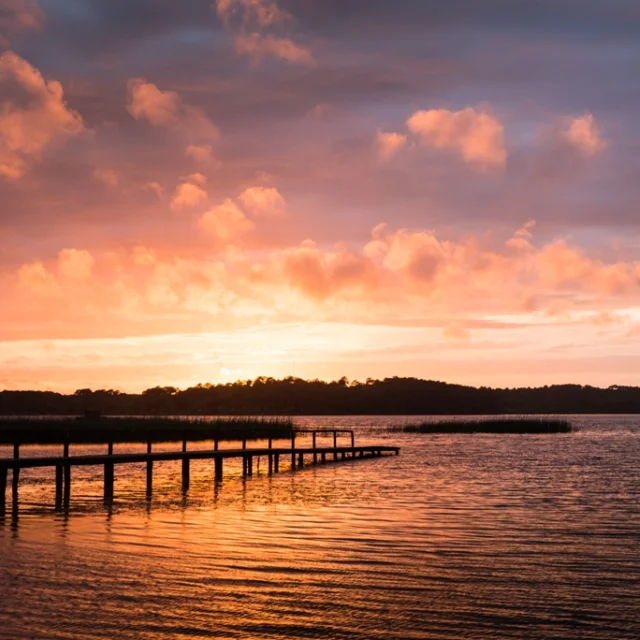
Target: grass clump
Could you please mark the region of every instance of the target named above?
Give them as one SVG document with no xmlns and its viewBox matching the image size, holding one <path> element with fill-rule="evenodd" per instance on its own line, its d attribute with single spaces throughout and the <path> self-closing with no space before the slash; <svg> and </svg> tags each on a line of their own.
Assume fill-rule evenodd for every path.
<svg viewBox="0 0 640 640">
<path fill-rule="evenodd" d="M 203 418 L 185 419 L 166 417 L 107 417 L 91 419 L 81 418 L 47 418 L 0 418 L 0 444 L 61 444 L 65 443 L 86 444 L 162 442 L 217 440 L 253 440 L 271 438 L 289 438 L 293 430 L 293 422 L 287 418 L 243 418 L 239 417 L 207 419 Z"/>
<path fill-rule="evenodd" d="M 567 433 L 572 431 L 571 423 L 565 419 L 548 418 L 506 417 L 482 418 L 470 420 L 461 420 L 457 419 L 425 422 L 405 425 L 393 428 L 392 431 L 410 433 L 435 434 L 482 433 L 493 434 L 534 434 Z"/>
</svg>

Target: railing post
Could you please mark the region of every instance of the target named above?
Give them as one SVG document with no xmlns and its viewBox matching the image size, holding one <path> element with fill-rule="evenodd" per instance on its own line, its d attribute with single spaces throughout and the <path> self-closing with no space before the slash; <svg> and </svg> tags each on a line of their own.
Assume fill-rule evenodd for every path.
<svg viewBox="0 0 640 640">
<path fill-rule="evenodd" d="M 317 464 L 316 440 L 316 431 L 313 431 L 312 436 L 312 446 L 314 451 L 313 456 L 313 461 L 314 465 Z"/>
<path fill-rule="evenodd" d="M 337 451 L 334 450 L 337 449 L 337 431 L 333 430 L 333 437 L 334 451 L 333 455 L 334 461 L 338 461 L 338 455 Z"/>
<path fill-rule="evenodd" d="M 109 442 L 108 445 L 108 449 L 107 454 L 111 456 L 112 454 L 113 456 L 113 442 Z"/>
<path fill-rule="evenodd" d="M 214 441 L 214 450 L 219 450 L 219 440 L 216 438 Z"/>
<path fill-rule="evenodd" d="M 355 446 L 355 442 L 354 433 L 355 432 L 351 431 L 351 447 L 354 448 Z"/>
<path fill-rule="evenodd" d="M 291 466 L 292 470 L 295 470 L 296 466 L 295 449 L 295 431 L 292 431 L 291 438 Z"/>
</svg>

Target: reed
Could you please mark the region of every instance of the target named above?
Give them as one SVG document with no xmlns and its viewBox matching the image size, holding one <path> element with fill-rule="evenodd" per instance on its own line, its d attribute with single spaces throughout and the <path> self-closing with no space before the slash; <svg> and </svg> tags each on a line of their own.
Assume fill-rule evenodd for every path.
<svg viewBox="0 0 640 640">
<path fill-rule="evenodd" d="M 286 418 L 269 418 L 239 417 L 207 419 L 201 418 L 191 419 L 148 417 L 54 418 L 45 417 L 41 418 L 0 418 L 0 444 L 59 444 L 68 443 L 83 444 L 165 442 L 217 440 L 247 440 L 289 438 L 293 430 L 293 422 Z"/>
<path fill-rule="evenodd" d="M 567 433 L 572 431 L 571 423 L 565 419 L 550 418 L 506 417 L 482 418 L 470 420 L 459 420 L 459 419 L 423 422 L 416 424 L 410 424 L 390 429 L 395 432 L 434 434 L 480 433 L 501 434 L 534 434 Z"/>
</svg>

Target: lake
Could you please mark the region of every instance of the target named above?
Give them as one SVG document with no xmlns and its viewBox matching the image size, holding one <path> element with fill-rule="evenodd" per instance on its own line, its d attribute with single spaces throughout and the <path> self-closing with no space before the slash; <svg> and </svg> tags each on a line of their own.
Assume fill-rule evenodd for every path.
<svg viewBox="0 0 640 640">
<path fill-rule="evenodd" d="M 297 418 L 298 426 L 356 428 L 356 444 L 378 443 L 402 446 L 401 456 L 323 465 L 269 477 L 264 458 L 255 477 L 243 481 L 239 464 L 226 466 L 224 483 L 214 488 L 212 461 L 192 462 L 190 492 L 181 494 L 179 462 L 155 463 L 153 501 L 145 500 L 145 465 L 117 466 L 114 503 L 109 509 L 102 504 L 102 468 L 74 470 L 70 512 L 55 513 L 52 470 L 31 470 L 21 473 L 20 511 L 0 519 L 0 638 L 85 639 L 289 638 L 418 639 L 640 639 L 640 416 L 573 416 L 576 433 L 548 435 L 424 435 L 387 433 L 386 427 L 423 418 L 353 417 Z M 24 448 L 23 456 L 59 452 L 59 447 Z M 144 446 L 122 445 L 116 451 L 142 451 Z M 72 447 L 72 454 L 105 448 Z M 12 455 L 5 446 L 0 457 Z"/>
</svg>

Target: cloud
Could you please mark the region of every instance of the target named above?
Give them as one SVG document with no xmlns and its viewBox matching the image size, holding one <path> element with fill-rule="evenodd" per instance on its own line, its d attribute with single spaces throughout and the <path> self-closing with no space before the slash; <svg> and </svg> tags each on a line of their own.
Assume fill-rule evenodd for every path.
<svg viewBox="0 0 640 640">
<path fill-rule="evenodd" d="M 88 280 L 92 274 L 92 269 L 96 259 L 86 250 L 68 249 L 63 249 L 58 256 L 58 272 L 63 277 L 78 280 Z"/>
<path fill-rule="evenodd" d="M 159 89 L 156 85 L 142 78 L 130 78 L 127 84 L 129 99 L 127 107 L 128 112 L 137 120 L 145 119 L 155 127 L 169 127 L 181 132 L 184 136 L 194 140 L 216 140 L 219 136 L 219 131 L 215 124 L 204 114 L 199 110 L 184 103 L 180 95 L 175 91 Z"/>
<path fill-rule="evenodd" d="M 201 188 L 206 182 L 206 178 L 201 174 L 197 173 L 191 175 L 183 182 L 179 184 L 174 195 L 171 202 L 171 209 L 177 210 L 194 207 L 208 201 L 208 195 L 206 191 Z"/>
<path fill-rule="evenodd" d="M 238 196 L 244 207 L 247 212 L 256 217 L 262 217 L 277 216 L 284 213 L 286 204 L 284 198 L 275 187 L 269 187 L 255 186 L 247 189 Z"/>
<path fill-rule="evenodd" d="M 97 168 L 93 170 L 92 174 L 95 179 L 102 182 L 108 186 L 112 188 L 116 188 L 119 183 L 119 176 L 117 172 L 113 170 L 109 169 Z"/>
<path fill-rule="evenodd" d="M 275 0 L 217 0 L 215 4 L 217 9 L 218 15 L 229 32 L 233 34 L 235 51 L 240 55 L 246 55 L 257 61 L 267 57 L 274 57 L 290 63 L 305 64 L 313 64 L 313 58 L 309 50 L 290 39 L 273 32 L 282 28 L 292 21 L 292 15 L 281 9 Z"/>
<path fill-rule="evenodd" d="M 32 162 L 40 160 L 47 148 L 57 142 L 82 133 L 85 129 L 81 116 L 66 104 L 61 84 L 54 80 L 46 81 L 38 70 L 21 57 L 10 51 L 0 55 L 0 81 L 13 81 L 23 96 L 23 102 L 19 105 L 6 98 L 0 105 L 0 175 L 7 179 L 18 179 L 24 175 Z"/>
<path fill-rule="evenodd" d="M 9 46 L 9 37 L 15 33 L 26 30 L 39 30 L 43 24 L 44 18 L 44 14 L 35 0 L 1 0 L 0 5 L 0 46 Z"/>
<path fill-rule="evenodd" d="M 205 164 L 212 162 L 213 158 L 212 146 L 208 144 L 200 145 L 192 145 L 187 146 L 185 150 L 185 156 L 192 158 L 196 163 Z"/>
<path fill-rule="evenodd" d="M 246 233 L 253 229 L 254 223 L 246 217 L 245 213 L 230 199 L 226 199 L 223 203 L 212 208 L 205 212 L 199 219 L 199 227 L 213 238 L 222 243 L 229 243 L 234 242 Z"/>
<path fill-rule="evenodd" d="M 583 116 L 571 119 L 566 129 L 561 132 L 563 139 L 586 157 L 592 157 L 596 155 L 606 148 L 607 143 L 603 138 L 599 128 L 593 115 L 588 113 Z"/>
<path fill-rule="evenodd" d="M 407 136 L 405 135 L 393 132 L 384 132 L 379 129 L 376 135 L 376 147 L 379 161 L 383 163 L 390 161 L 407 143 Z"/>
<path fill-rule="evenodd" d="M 504 128 L 500 121 L 486 112 L 472 107 L 468 107 L 456 112 L 444 109 L 434 109 L 427 111 L 416 111 L 407 122 L 409 131 L 418 136 L 424 146 L 439 149 L 448 149 L 460 152 L 465 162 L 481 169 L 490 167 L 501 168 L 506 165 L 507 155 L 504 139 Z"/>
</svg>

